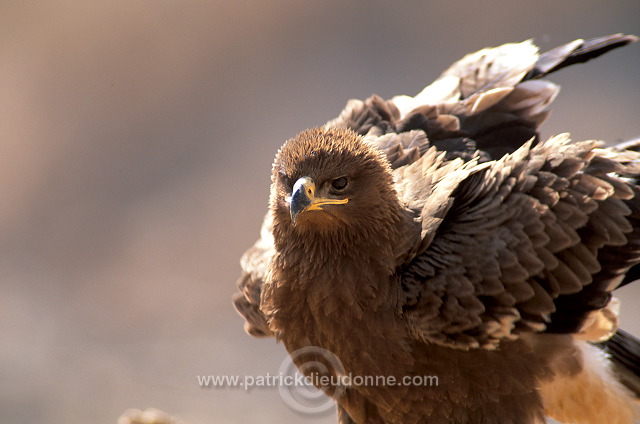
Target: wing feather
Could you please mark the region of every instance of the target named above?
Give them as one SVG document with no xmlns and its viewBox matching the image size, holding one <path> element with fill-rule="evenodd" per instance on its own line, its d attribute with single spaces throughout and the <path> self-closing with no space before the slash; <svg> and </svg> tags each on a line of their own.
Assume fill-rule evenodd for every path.
<svg viewBox="0 0 640 424">
<path fill-rule="evenodd" d="M 397 171 L 400 197 L 440 195 L 434 203 L 409 197 L 408 207 L 424 207 L 420 215 L 426 228 L 422 244 L 412 262 L 402 270 L 402 286 L 412 293 L 412 301 L 404 305 L 404 313 L 417 338 L 459 348 L 486 347 L 495 349 L 501 340 L 516 337 L 523 332 L 554 328 L 554 317 L 561 321 L 565 306 L 557 301 L 583 292 L 594 283 L 605 296 L 608 292 L 601 285 L 601 255 L 616 247 L 640 244 L 627 217 L 634 211 L 622 200 L 635 190 L 629 179 L 612 173 L 598 174 L 602 170 L 614 169 L 623 173 L 636 172 L 618 162 L 603 166 L 606 161 L 615 161 L 610 150 L 596 148 L 596 142 L 571 143 L 565 134 L 532 147 L 528 144 L 500 160 L 485 163 L 439 162 L 436 155 L 425 156 L 411 166 Z M 617 272 L 617 282 L 629 266 L 627 261 Z M 446 170 L 446 178 L 433 178 L 441 170 Z M 425 178 L 418 172 L 409 172 L 413 168 L 423 170 Z M 609 283 L 606 287 L 610 291 L 615 286 Z M 453 183 L 438 187 L 447 180 Z M 417 189 L 411 186 L 430 185 Z M 637 253 L 633 260 L 640 260 Z"/>
<path fill-rule="evenodd" d="M 550 105 L 558 94 L 559 87 L 541 78 L 566 66 L 587 61 L 613 49 L 635 41 L 635 37 L 618 34 L 586 41 L 576 40 L 540 55 L 531 40 L 484 49 L 466 56 L 453 64 L 433 83 L 413 97 L 402 95 L 386 100 L 374 95 L 364 101 L 352 99 L 336 119 L 327 122 L 326 127 L 347 127 L 362 135 L 379 136 L 390 133 L 402 133 L 420 129 L 426 134 L 425 147 L 434 146 L 447 153 L 447 160 L 459 157 L 468 160 L 478 156 L 484 160 L 497 159 L 507 153 L 512 153 L 529 139 L 538 137 L 537 129 L 548 116 Z M 390 150 L 390 161 L 396 168 L 416 161 L 426 149 L 404 153 L 408 146 L 397 146 Z"/>
<path fill-rule="evenodd" d="M 263 221 L 260 239 L 242 255 L 241 261 L 242 273 L 236 284 L 241 292 L 234 295 L 233 300 L 235 306 L 238 311 L 245 319 L 245 330 L 250 334 L 257 337 L 274 336 L 269 328 L 266 318 L 260 309 L 260 300 L 263 282 L 267 275 L 270 264 L 275 252 L 272 230 L 273 223 L 271 213 L 267 213 Z"/>
</svg>

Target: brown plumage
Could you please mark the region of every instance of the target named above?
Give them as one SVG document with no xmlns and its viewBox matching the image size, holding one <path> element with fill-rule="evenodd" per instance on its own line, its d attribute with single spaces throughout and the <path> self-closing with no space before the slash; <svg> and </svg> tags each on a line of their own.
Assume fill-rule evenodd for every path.
<svg viewBox="0 0 640 424">
<path fill-rule="evenodd" d="M 571 142 L 566 134 L 541 142 L 537 132 L 558 89 L 541 77 L 566 66 L 587 60 L 635 40 L 632 36 L 615 35 L 587 41 L 577 40 L 539 56 L 531 42 L 506 45 L 465 56 L 416 97 L 398 96 L 386 102 L 378 97 L 350 101 L 340 116 L 320 128 L 304 131 L 282 145 L 273 165 L 270 204 L 259 241 L 242 256 L 243 273 L 234 303 L 246 320 L 245 329 L 254 336 L 276 336 L 290 352 L 314 345 L 335 353 L 349 374 L 363 376 L 438 376 L 438 387 L 396 385 L 324 387 L 337 400 L 340 423 L 543 423 L 545 414 L 573 422 L 632 422 L 631 395 L 615 380 L 600 352 L 587 341 L 603 341 L 616 330 L 616 314 L 608 300 L 629 269 L 640 262 L 640 154 L 626 149 L 607 148 L 595 141 Z"/>
</svg>

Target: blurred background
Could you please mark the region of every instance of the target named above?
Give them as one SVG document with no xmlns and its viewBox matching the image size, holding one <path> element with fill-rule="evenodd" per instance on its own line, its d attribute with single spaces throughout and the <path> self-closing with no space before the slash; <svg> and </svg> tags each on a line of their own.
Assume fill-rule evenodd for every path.
<svg viewBox="0 0 640 424">
<path fill-rule="evenodd" d="M 230 301 L 239 272 L 238 257 L 256 238 L 267 203 L 271 162 L 279 145 L 297 132 L 335 117 L 349 98 L 417 93 L 453 61 L 479 48 L 532 38 L 545 50 L 577 38 L 587 38 L 619 32 L 640 34 L 640 2 L 583 0 L 515 2 L 340 0 L 208 1 L 186 0 L 2 2 L 0 15 L 0 423 L 114 423 L 125 408 L 154 406 L 172 413 L 189 423 L 334 423 L 334 412 L 307 417 L 290 410 L 280 399 L 277 389 L 201 389 L 195 375 L 275 375 L 286 353 L 271 339 L 257 340 L 246 335 Z M 564 87 L 542 135 L 570 131 L 574 139 L 596 138 L 614 141 L 640 136 L 640 43 L 617 50 L 593 62 L 563 70 L 551 78 Z M 640 289 L 631 287 L 620 293 L 624 326 L 640 336 Z"/>
</svg>

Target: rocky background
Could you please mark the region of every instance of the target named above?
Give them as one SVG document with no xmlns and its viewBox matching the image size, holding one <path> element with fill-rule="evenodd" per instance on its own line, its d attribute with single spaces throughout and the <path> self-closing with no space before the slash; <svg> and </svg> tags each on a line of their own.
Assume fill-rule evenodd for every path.
<svg viewBox="0 0 640 424">
<path fill-rule="evenodd" d="M 454 60 L 479 48 L 532 38 L 545 50 L 571 40 L 621 32 L 640 34 L 640 3 L 635 0 L 605 2 L 590 0 L 519 2 L 333 0 L 215 1 L 179 0 L 3 2 L 0 11 L 0 423 L 112 424 L 126 408 L 160 407 L 188 423 L 334 423 L 334 412 L 305 417 L 285 406 L 276 389 L 199 388 L 196 375 L 275 375 L 286 353 L 273 341 L 247 337 L 230 301 L 239 271 L 238 257 L 255 240 L 267 203 L 271 162 L 279 145 L 298 131 L 333 118 L 350 98 L 417 93 Z M 640 43 L 552 76 L 564 88 L 544 129 L 545 137 L 568 130 L 575 139 L 596 138 L 613 142 L 640 136 Z M 623 325 L 640 336 L 640 287 L 621 290 Z"/>
</svg>

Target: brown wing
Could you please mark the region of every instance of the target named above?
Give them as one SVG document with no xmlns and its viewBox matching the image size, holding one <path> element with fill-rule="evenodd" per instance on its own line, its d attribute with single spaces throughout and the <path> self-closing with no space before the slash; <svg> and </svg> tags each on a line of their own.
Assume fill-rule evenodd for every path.
<svg viewBox="0 0 640 424">
<path fill-rule="evenodd" d="M 570 322 L 563 331 L 576 332 L 590 310 L 604 307 L 611 291 L 619 284 L 628 268 L 640 261 L 640 236 L 630 221 L 640 210 L 635 196 L 639 191 L 632 181 L 616 175 L 636 178 L 640 170 L 627 160 L 632 156 L 640 161 L 640 155 L 596 148 L 596 142 L 570 143 L 567 136 L 558 136 L 531 148 L 527 145 L 497 161 L 483 164 L 443 162 L 426 154 L 413 165 L 398 170 L 398 189 L 407 206 L 419 212 L 423 225 L 423 243 L 413 261 L 401 271 L 404 294 L 404 314 L 418 338 L 460 348 L 480 347 L 493 348 L 503 339 L 516 338 L 519 333 L 559 328 Z M 582 310 L 566 305 L 563 300 L 571 296 L 582 296 Z"/>
<path fill-rule="evenodd" d="M 559 89 L 554 83 L 539 79 L 566 66 L 587 61 L 613 49 L 635 41 L 636 37 L 618 34 L 585 41 L 575 40 L 541 55 L 530 41 L 485 49 L 466 56 L 452 65 L 433 83 L 415 97 L 398 96 L 386 101 L 375 95 L 364 101 L 350 100 L 340 116 L 325 125 L 331 127 L 348 127 L 360 134 L 380 136 L 384 134 L 420 130 L 425 132 L 428 145 L 447 152 L 447 160 L 459 157 L 468 160 L 478 155 L 482 160 L 497 159 L 506 153 L 511 153 L 527 141 L 538 136 L 537 129 L 549 113 L 549 107 Z"/>
<path fill-rule="evenodd" d="M 233 298 L 234 305 L 238 311 L 245 319 L 245 329 L 249 334 L 258 337 L 274 335 L 269 329 L 266 319 L 260 308 L 260 300 L 262 285 L 275 251 L 272 233 L 272 219 L 271 214 L 267 213 L 264 219 L 259 240 L 243 254 L 241 260 L 242 274 L 236 283 L 241 293 L 236 293 Z"/>
</svg>

